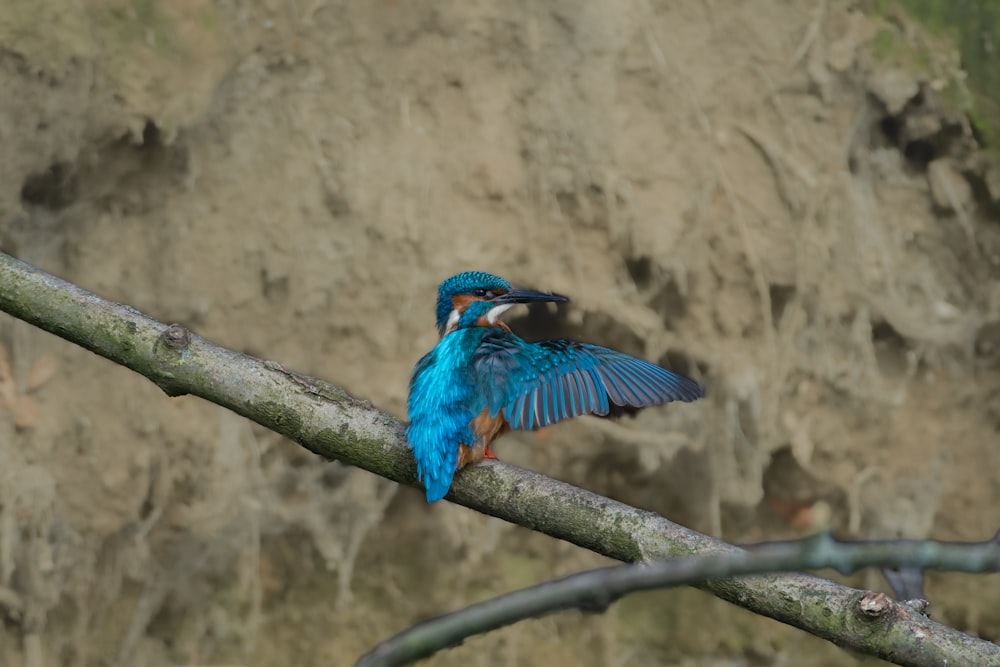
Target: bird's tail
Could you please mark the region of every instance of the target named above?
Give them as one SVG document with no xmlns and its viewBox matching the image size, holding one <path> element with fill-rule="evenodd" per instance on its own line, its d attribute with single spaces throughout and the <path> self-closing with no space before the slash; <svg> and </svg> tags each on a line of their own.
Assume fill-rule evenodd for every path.
<svg viewBox="0 0 1000 667">
<path fill-rule="evenodd" d="M 451 485 L 456 469 L 459 447 L 449 446 L 448 442 L 455 439 L 448 434 L 442 435 L 439 429 L 429 428 L 425 420 L 419 419 L 410 423 L 407 430 L 407 440 L 416 460 L 417 466 L 418 478 L 424 485 L 428 503 L 436 502 L 446 495 Z"/>
</svg>

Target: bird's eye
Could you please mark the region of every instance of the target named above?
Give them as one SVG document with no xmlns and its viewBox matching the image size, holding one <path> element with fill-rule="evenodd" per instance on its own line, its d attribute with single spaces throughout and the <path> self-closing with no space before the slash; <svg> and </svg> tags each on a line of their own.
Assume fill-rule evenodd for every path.
<svg viewBox="0 0 1000 667">
<path fill-rule="evenodd" d="M 490 298 L 490 293 L 485 289 L 481 288 L 473 289 L 473 295 L 477 297 L 481 297 Z"/>
</svg>

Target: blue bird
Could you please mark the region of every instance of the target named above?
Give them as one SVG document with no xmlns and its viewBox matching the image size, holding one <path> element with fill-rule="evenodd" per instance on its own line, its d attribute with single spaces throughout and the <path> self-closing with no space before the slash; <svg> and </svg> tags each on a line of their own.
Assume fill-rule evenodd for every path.
<svg viewBox="0 0 1000 667">
<path fill-rule="evenodd" d="M 458 470 L 484 458 L 496 458 L 490 449 L 493 441 L 510 429 L 534 430 L 582 414 L 604 416 L 621 414 L 625 408 L 639 408 L 676 401 L 695 401 L 704 395 L 701 385 L 651 363 L 607 348 L 566 340 L 550 340 L 532 344 L 515 335 L 499 317 L 515 305 L 539 302 L 567 302 L 568 297 L 519 289 L 497 276 L 482 272 L 464 272 L 447 279 L 439 286 L 436 315 L 441 340 L 415 367 L 409 387 L 407 440 L 416 460 L 419 479 L 424 484 L 429 504 L 445 497 Z"/>
</svg>

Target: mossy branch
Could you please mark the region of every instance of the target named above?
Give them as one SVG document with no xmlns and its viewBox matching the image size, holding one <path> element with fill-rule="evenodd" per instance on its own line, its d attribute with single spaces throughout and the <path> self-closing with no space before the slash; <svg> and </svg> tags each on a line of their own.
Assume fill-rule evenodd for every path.
<svg viewBox="0 0 1000 667">
<path fill-rule="evenodd" d="M 222 348 L 177 325 L 167 325 L 147 317 L 132 308 L 106 300 L 0 252 L 0 309 L 146 376 L 170 396 L 193 394 L 229 409 L 295 441 L 319 455 L 351 464 L 402 484 L 417 485 L 414 462 L 405 444 L 402 422 L 324 381 L 295 374 L 277 364 Z M 671 556 L 736 553 L 739 548 L 680 526 L 662 517 L 510 465 L 488 461 L 459 474 L 447 498 L 453 502 L 572 543 L 623 562 L 644 562 Z M 857 613 L 863 592 L 800 573 L 710 580 L 699 586 L 728 601 L 844 646 L 904 665 L 993 664 L 1000 662 L 1000 647 L 914 614 L 889 614 L 865 621 Z"/>
</svg>

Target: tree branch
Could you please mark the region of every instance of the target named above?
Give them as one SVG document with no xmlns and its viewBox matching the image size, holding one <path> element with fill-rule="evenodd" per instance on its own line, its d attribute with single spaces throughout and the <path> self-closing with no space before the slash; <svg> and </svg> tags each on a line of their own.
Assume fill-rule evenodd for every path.
<svg viewBox="0 0 1000 667">
<path fill-rule="evenodd" d="M 221 405 L 291 439 L 319 455 L 354 465 L 402 484 L 417 486 L 415 466 L 404 440 L 403 423 L 325 382 L 292 373 L 275 364 L 219 347 L 176 325 L 166 326 L 125 305 L 110 302 L 0 252 L 0 309 L 144 375 L 170 395 L 192 394 Z M 672 556 L 739 553 L 736 547 L 676 525 L 665 518 L 513 466 L 487 460 L 457 475 L 448 500 L 625 562 L 645 562 Z M 906 665 L 949 664 L 983 664 L 1000 661 L 1000 647 L 926 619 L 914 618 L 890 626 L 877 622 L 861 628 L 846 624 L 863 593 L 819 578 L 798 574 L 708 580 L 701 587 L 728 601 L 845 646 Z"/>
<path fill-rule="evenodd" d="M 394 667 L 425 658 L 440 650 L 458 645 L 468 637 L 562 610 L 603 611 L 612 603 L 629 593 L 688 584 L 700 584 L 715 578 L 798 570 L 832 568 L 846 575 L 867 567 L 892 564 L 910 568 L 948 570 L 975 573 L 1000 571 L 1000 549 L 995 542 L 963 543 L 899 540 L 844 542 L 836 540 L 827 532 L 806 539 L 749 546 L 743 550 L 707 556 L 682 556 L 650 563 L 599 568 L 512 592 L 418 624 L 381 643 L 357 662 L 355 667 Z M 881 625 L 885 631 L 892 632 L 895 624 L 921 618 L 922 607 L 915 615 L 911 606 L 894 602 L 882 594 L 865 593 L 840 621 L 848 628 Z M 928 651 L 925 664 L 937 664 L 934 657 Z"/>
</svg>

